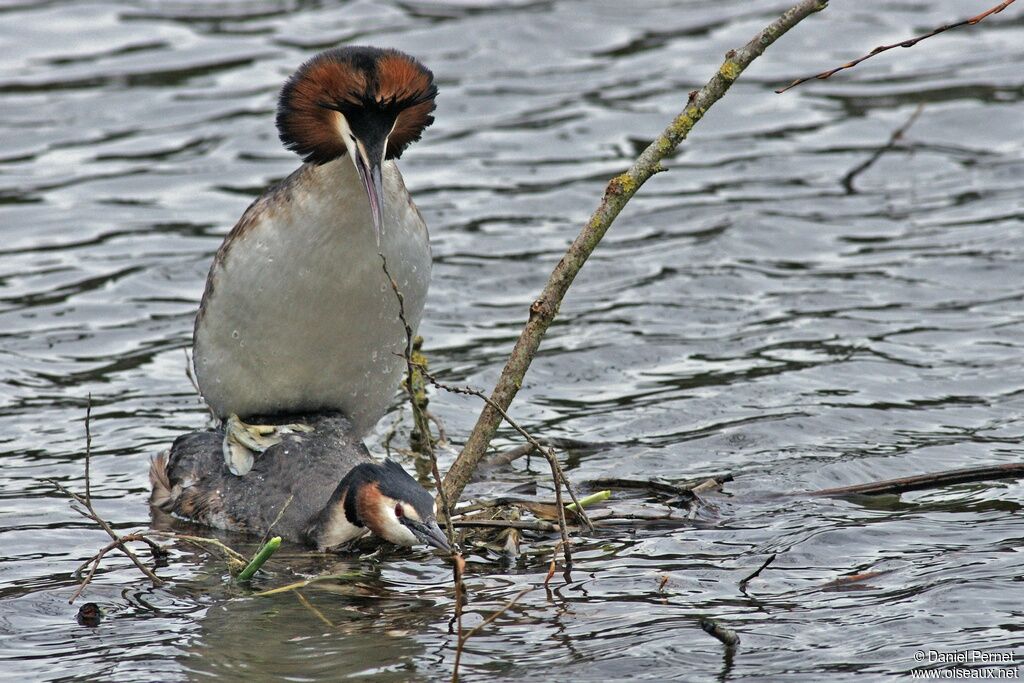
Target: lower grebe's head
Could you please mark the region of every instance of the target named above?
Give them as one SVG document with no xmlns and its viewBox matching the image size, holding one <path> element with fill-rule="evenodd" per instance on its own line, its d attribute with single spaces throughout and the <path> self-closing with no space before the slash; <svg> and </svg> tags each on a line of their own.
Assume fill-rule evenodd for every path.
<svg viewBox="0 0 1024 683">
<path fill-rule="evenodd" d="M 435 501 L 428 492 L 397 463 L 387 459 L 384 464 L 364 463 L 353 468 L 341 481 L 326 508 L 306 533 L 322 550 L 361 536 L 366 530 L 397 545 L 409 546 L 424 544 L 450 552 L 450 546 L 437 521 Z"/>
</svg>

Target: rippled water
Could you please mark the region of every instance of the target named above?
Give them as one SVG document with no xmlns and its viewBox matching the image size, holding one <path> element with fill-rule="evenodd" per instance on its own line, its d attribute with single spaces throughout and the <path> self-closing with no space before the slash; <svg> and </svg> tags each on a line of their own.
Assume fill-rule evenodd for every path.
<svg viewBox="0 0 1024 683">
<path fill-rule="evenodd" d="M 840 679 L 908 672 L 917 650 L 985 649 L 1022 655 L 1021 484 L 986 482 L 869 500 L 809 499 L 795 492 L 963 466 L 1017 462 L 1024 453 L 1024 229 L 1024 21 L 1017 5 L 979 25 L 881 56 L 835 78 L 775 96 L 778 85 L 988 6 L 991 1 L 835 3 L 774 46 L 708 115 L 676 158 L 633 201 L 575 284 L 513 410 L 538 433 L 605 443 L 607 449 L 565 456 L 571 477 L 683 478 L 727 470 L 736 478 L 690 522 L 670 527 L 610 528 L 578 540 L 572 576 L 541 587 L 554 539 L 528 543 L 536 553 L 507 568 L 483 556 L 470 558 L 470 626 L 528 585 L 538 587 L 469 644 L 462 666 L 465 679 Z M 146 457 L 206 420 L 183 371 L 193 317 L 212 253 L 252 196 L 298 164 L 275 140 L 275 90 L 295 66 L 319 49 L 351 41 L 397 47 L 421 57 L 441 81 L 437 122 L 403 160 L 405 179 L 431 227 L 436 268 L 422 331 L 434 366 L 445 379 L 490 387 L 543 281 L 604 187 L 716 68 L 726 50 L 749 40 L 786 2 L 271 2 L 6 2 L 0 5 L 0 497 L 0 676 L 39 680 L 171 680 L 245 677 L 427 679 L 450 677 L 454 654 L 450 568 L 429 552 L 394 552 L 379 562 L 347 558 L 318 562 L 282 553 L 255 585 L 264 589 L 313 570 L 363 568 L 369 575 L 355 584 L 306 589 L 305 595 L 335 626 L 330 628 L 291 594 L 259 599 L 226 583 L 224 566 L 184 545 L 159 572 L 169 584 L 154 590 L 122 558 L 112 557 L 85 596 L 107 610 L 98 629 L 75 624 L 73 568 L 106 542 L 43 478 L 82 486 L 85 401 L 93 400 L 93 493 L 102 512 L 123 530 L 148 526 Z M 478 408 L 472 399 L 437 394 L 433 403 L 457 439 L 469 432 Z M 924 112 L 902 141 L 846 189 L 841 181 L 920 105 Z M 732 656 L 698 626 L 707 615 L 740 632 L 742 643 Z M 545 479 L 521 462 L 495 488 Z M 742 593 L 736 584 L 773 552 L 779 558 Z M 881 575 L 843 588 L 836 579 L 869 570 Z"/>
</svg>

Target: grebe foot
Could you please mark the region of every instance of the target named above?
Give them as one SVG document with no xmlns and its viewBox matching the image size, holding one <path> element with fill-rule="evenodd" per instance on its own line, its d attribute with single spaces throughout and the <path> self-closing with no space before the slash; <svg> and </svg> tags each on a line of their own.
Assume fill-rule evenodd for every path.
<svg viewBox="0 0 1024 683">
<path fill-rule="evenodd" d="M 312 432 L 313 428 L 305 424 L 297 423 L 278 425 L 261 425 L 244 423 L 236 414 L 231 414 L 226 421 L 223 451 L 225 462 L 232 474 L 243 476 L 252 469 L 256 455 L 281 442 L 286 434 Z"/>
</svg>

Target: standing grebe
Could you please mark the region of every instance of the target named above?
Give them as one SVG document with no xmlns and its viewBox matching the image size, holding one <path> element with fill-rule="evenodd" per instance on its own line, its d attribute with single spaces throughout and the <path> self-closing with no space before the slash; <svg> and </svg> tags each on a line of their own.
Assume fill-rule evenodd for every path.
<svg viewBox="0 0 1024 683">
<path fill-rule="evenodd" d="M 363 47 L 348 47 L 325 51 L 303 64 L 282 89 L 276 123 L 283 144 L 303 157 L 306 163 L 252 204 L 230 232 L 213 261 L 194 329 L 194 361 L 197 383 L 206 401 L 219 418 L 324 410 L 341 411 L 359 435 L 365 435 L 383 415 L 398 386 L 405 336 L 394 294 L 382 269 L 381 252 L 404 297 L 405 315 L 414 330 L 419 324 L 432 268 L 427 229 L 404 184 L 395 161 L 431 122 L 436 92 L 431 72 L 411 57 L 397 51 Z"/>
<path fill-rule="evenodd" d="M 439 545 L 429 494 L 396 465 L 374 466 L 360 440 L 380 419 L 398 387 L 405 337 L 396 296 L 382 267 L 382 254 L 403 296 L 406 321 L 415 329 L 420 320 L 429 282 L 431 259 L 426 225 L 406 189 L 395 161 L 432 121 L 437 91 L 431 72 L 409 55 L 391 49 L 344 47 L 323 52 L 304 63 L 285 84 L 279 98 L 277 125 L 283 145 L 301 155 L 306 163 L 251 204 L 227 236 L 214 259 L 194 327 L 194 368 L 199 389 L 209 406 L 224 423 L 223 431 L 192 434 L 177 440 L 169 453 L 153 461 L 153 505 L 187 518 L 222 528 L 257 531 L 275 515 L 273 501 L 296 495 L 282 522 L 284 535 L 325 547 L 318 533 L 332 541 L 364 526 L 392 541 L 401 537 L 374 523 L 379 505 L 391 506 L 391 517 L 407 504 L 404 520 L 426 525 L 422 534 L 402 537 Z M 344 533 L 306 530 L 302 525 L 335 524 L 340 518 L 352 528 Z M 275 416 L 310 413 L 314 423 L 286 424 Z M 355 485 L 376 487 L 384 504 L 368 493 L 340 495 Z M 207 450 L 217 438 L 218 465 Z M 265 451 L 256 464 L 251 451 Z"/>
</svg>

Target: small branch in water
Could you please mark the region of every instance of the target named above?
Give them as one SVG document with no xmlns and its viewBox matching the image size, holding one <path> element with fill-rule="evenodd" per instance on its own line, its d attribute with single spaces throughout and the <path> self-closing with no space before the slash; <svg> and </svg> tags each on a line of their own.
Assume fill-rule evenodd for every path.
<svg viewBox="0 0 1024 683">
<path fill-rule="evenodd" d="M 526 587 L 514 596 L 502 607 L 498 610 L 494 612 L 479 624 L 468 631 L 463 632 L 461 618 L 461 610 L 458 616 L 458 637 L 455 660 L 453 668 L 452 683 L 457 683 L 459 667 L 463 650 L 467 641 L 483 628 L 494 622 L 498 618 L 511 608 L 527 593 L 534 589 L 531 587 Z M 461 582 L 461 571 L 457 570 L 457 584 Z"/>
<path fill-rule="evenodd" d="M 544 582 L 546 588 L 553 577 L 556 571 L 556 562 L 559 550 L 562 542 L 559 542 L 555 547 L 552 554 L 552 558 Z"/>
<path fill-rule="evenodd" d="M 104 555 L 114 548 L 126 555 L 151 582 L 153 586 L 159 586 L 164 583 L 154 572 L 144 565 L 138 557 L 126 544 L 133 540 L 143 540 L 132 534 L 119 536 L 94 508 L 91 499 L 90 463 L 91 457 L 91 394 L 87 403 L 86 420 L 85 486 L 86 499 L 73 492 L 55 480 L 50 479 L 46 480 L 59 491 L 81 505 L 85 510 L 72 507 L 75 511 L 93 521 L 109 535 L 112 541 L 106 548 L 100 550 L 92 559 L 93 567 L 68 603 L 73 603 L 82 593 L 85 587 L 92 579 Z M 147 540 L 155 557 L 166 555 L 166 551 L 157 544 Z"/>
<path fill-rule="evenodd" d="M 1001 3 L 979 14 L 952 24 L 945 25 L 938 27 L 926 34 L 892 44 L 884 45 L 874 48 L 870 53 L 835 68 L 810 76 L 797 79 L 786 86 L 775 91 L 777 93 L 783 93 L 801 84 L 813 79 L 824 80 L 841 71 L 852 68 L 878 54 L 898 47 L 909 48 L 924 40 L 949 30 L 964 26 L 977 24 L 990 15 L 998 13 L 1016 1 L 1014 0 L 1004 0 Z"/>
<path fill-rule="evenodd" d="M 330 628 L 334 628 L 337 626 L 333 623 L 302 594 L 299 590 L 293 590 L 299 602 Z"/>
<path fill-rule="evenodd" d="M 727 648 L 733 648 L 740 643 L 740 637 L 735 631 L 724 626 L 712 619 L 704 617 L 700 619 L 699 624 L 703 630 L 725 644 Z"/>
<path fill-rule="evenodd" d="M 175 533 L 166 531 L 151 530 L 146 532 L 147 535 L 155 535 L 183 541 L 200 547 L 201 549 L 207 550 L 201 546 L 207 545 L 215 547 L 223 553 L 227 559 L 230 567 L 232 562 L 238 567 L 243 567 L 247 564 L 248 560 L 245 556 L 231 548 L 219 540 L 214 538 L 202 537 Z"/>
<path fill-rule="evenodd" d="M 117 542 L 113 541 L 99 551 L 76 570 L 74 576 L 80 576 L 82 571 L 85 567 L 89 566 L 89 571 L 82 580 L 77 590 L 69 600 L 69 604 L 73 604 L 91 582 L 104 556 L 119 545 Z M 140 540 L 137 535 L 133 534 L 122 538 L 122 542 L 128 542 L 136 540 Z"/>
<path fill-rule="evenodd" d="M 457 627 L 457 645 L 452 677 L 453 683 L 457 682 L 459 665 L 461 660 L 463 641 L 463 630 L 462 617 L 465 600 L 465 586 L 463 580 L 463 576 L 465 568 L 465 560 L 461 554 L 453 554 L 453 577 L 455 597 L 455 619 Z"/>
<path fill-rule="evenodd" d="M 314 583 L 331 580 L 346 581 L 356 580 L 365 576 L 362 572 L 348 572 L 342 573 L 324 574 L 276 588 L 251 594 L 257 597 L 264 597 L 283 593 L 306 587 Z"/>
<path fill-rule="evenodd" d="M 453 521 L 453 525 L 457 528 L 511 528 L 515 529 L 542 532 L 556 533 L 561 531 L 560 525 L 549 522 L 538 520 L 534 521 L 522 520 L 504 520 L 500 519 L 486 520 L 483 519 L 479 520 L 459 520 Z"/>
<path fill-rule="evenodd" d="M 875 150 L 871 156 L 848 172 L 840 182 L 849 194 L 854 192 L 853 183 L 854 179 L 869 168 L 886 153 L 895 148 L 896 144 L 916 121 L 923 110 L 924 104 L 919 104 L 906 122 L 892 133 L 887 143 Z"/>
<path fill-rule="evenodd" d="M 767 568 L 776 559 L 777 554 L 773 553 L 753 572 L 740 580 L 739 584 L 738 584 L 740 592 L 746 594 L 746 588 L 749 582 L 761 574 L 763 570 Z"/>
<path fill-rule="evenodd" d="M 91 434 L 91 392 L 87 396 L 87 400 L 85 424 L 86 440 L 85 463 L 85 500 L 87 505 L 91 506 L 91 475 L 90 471 L 91 455 L 91 445 L 92 441 Z"/>
<path fill-rule="evenodd" d="M 1007 464 L 952 470 L 842 487 L 832 488 L 810 492 L 805 495 L 818 496 L 833 496 L 899 494 L 910 491 L 935 488 L 956 484 L 990 480 L 1015 479 L 1024 477 L 1024 462 Z"/>
</svg>

